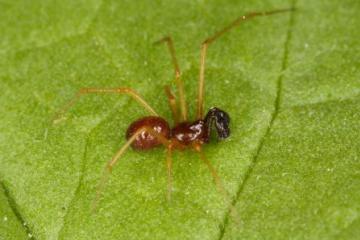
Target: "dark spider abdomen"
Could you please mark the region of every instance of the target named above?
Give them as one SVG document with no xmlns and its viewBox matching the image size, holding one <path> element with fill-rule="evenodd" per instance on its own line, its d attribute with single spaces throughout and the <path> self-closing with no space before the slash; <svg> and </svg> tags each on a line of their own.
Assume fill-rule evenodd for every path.
<svg viewBox="0 0 360 240">
<path fill-rule="evenodd" d="M 147 116 L 149 117 L 144 117 L 137 120 L 130 125 L 127 130 L 126 135 L 127 140 L 140 129 L 144 127 L 148 127 L 152 129 L 163 136 L 167 139 L 171 138 L 170 137 L 170 128 L 167 122 L 163 118 L 159 117 L 151 116 Z M 162 144 L 156 137 L 145 131 L 138 135 L 131 145 L 135 149 L 141 150 L 145 150 L 153 148 Z"/>
</svg>

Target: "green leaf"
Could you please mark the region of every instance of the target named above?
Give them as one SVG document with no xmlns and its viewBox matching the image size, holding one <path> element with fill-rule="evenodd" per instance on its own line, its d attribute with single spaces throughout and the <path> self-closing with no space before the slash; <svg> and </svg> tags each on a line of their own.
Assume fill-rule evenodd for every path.
<svg viewBox="0 0 360 240">
<path fill-rule="evenodd" d="M 355 239 L 359 234 L 360 192 L 360 125 L 359 97 L 360 83 L 360 42 L 358 34 L 360 4 L 350 0 L 339 2 L 299 0 L 294 2 L 274 0 L 264 2 L 214 1 L 98 1 L 54 2 L 34 1 L 0 2 L 0 86 L 2 90 L 0 97 L 0 239 L 280 239 Z M 217 191 L 209 171 L 193 151 L 175 152 L 173 161 L 174 189 L 171 202 L 166 201 L 167 183 L 164 148 L 143 152 L 129 150 L 117 164 L 104 190 L 96 212 L 91 212 L 91 204 L 95 197 L 96 187 L 106 163 L 125 142 L 125 129 L 134 120 L 148 113 L 126 96 L 98 95 L 83 97 L 66 115 L 66 120 L 53 126 L 50 118 L 82 87 L 130 87 L 136 89 L 161 115 L 170 120 L 172 116 L 162 87 L 168 83 L 175 89 L 173 70 L 166 46 L 153 46 L 153 42 L 167 34 L 173 37 L 183 77 L 190 113 L 194 118 L 199 62 L 199 45 L 205 39 L 245 12 L 292 7 L 298 8 L 295 12 L 257 18 L 246 22 L 209 46 L 206 75 L 206 109 L 215 105 L 230 113 L 232 134 L 229 140 L 204 145 L 204 152 L 216 169 L 236 208 L 240 223 L 230 216 L 228 205 Z"/>
</svg>

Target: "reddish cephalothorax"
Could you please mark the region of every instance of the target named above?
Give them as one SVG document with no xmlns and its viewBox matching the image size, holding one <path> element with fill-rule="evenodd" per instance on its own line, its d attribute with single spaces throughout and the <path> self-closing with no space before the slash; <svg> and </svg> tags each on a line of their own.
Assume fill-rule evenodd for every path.
<svg viewBox="0 0 360 240">
<path fill-rule="evenodd" d="M 259 16 L 265 16 L 295 10 L 292 8 L 261 12 L 253 12 L 240 17 L 224 28 L 205 40 L 201 45 L 200 62 L 200 68 L 198 90 L 196 120 L 192 122 L 188 120 L 184 89 L 179 66 L 175 55 L 175 51 L 172 39 L 166 36 L 155 43 L 166 43 L 169 49 L 175 71 L 175 79 L 179 96 L 177 100 L 168 86 L 164 87 L 167 96 L 174 121 L 174 127 L 171 128 L 166 120 L 158 115 L 150 105 L 138 94 L 133 90 L 129 88 L 83 88 L 56 114 L 54 122 L 55 123 L 62 119 L 62 114 L 66 111 L 82 96 L 92 93 L 115 93 L 128 95 L 138 102 L 149 112 L 151 116 L 141 118 L 130 124 L 126 134 L 127 141 L 107 164 L 105 168 L 104 173 L 99 183 L 95 203 L 99 199 L 101 191 L 109 173 L 125 151 L 131 145 L 134 149 L 141 150 L 147 150 L 162 145 L 166 147 L 167 151 L 166 161 L 168 180 L 168 196 L 169 200 L 172 187 L 172 153 L 174 149 L 194 149 L 199 155 L 201 160 L 206 164 L 214 179 L 219 191 L 221 191 L 230 205 L 231 201 L 221 183 L 220 179 L 212 165 L 205 157 L 201 149 L 202 144 L 209 142 L 212 129 L 216 130 L 217 135 L 220 140 L 229 137 L 230 133 L 229 125 L 230 121 L 229 115 L 224 111 L 214 107 L 209 110 L 204 118 L 204 105 L 205 62 L 208 46 L 225 33 L 244 21 Z"/>
</svg>

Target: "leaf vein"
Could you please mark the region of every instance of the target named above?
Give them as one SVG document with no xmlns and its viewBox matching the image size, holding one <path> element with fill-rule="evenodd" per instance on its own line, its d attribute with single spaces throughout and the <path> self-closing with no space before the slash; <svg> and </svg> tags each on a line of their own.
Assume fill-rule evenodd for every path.
<svg viewBox="0 0 360 240">
<path fill-rule="evenodd" d="M 283 81 L 284 73 L 288 65 L 288 59 L 290 43 L 292 38 L 292 32 L 295 22 L 295 14 L 293 11 L 290 16 L 289 22 L 289 26 L 287 31 L 284 46 L 284 51 L 281 68 L 280 74 L 277 80 L 277 88 L 276 95 L 274 103 L 274 110 L 271 117 L 270 122 L 264 134 L 259 141 L 259 143 L 252 161 L 247 171 L 246 172 L 243 180 L 239 187 L 237 192 L 232 202 L 231 206 L 228 210 L 220 227 L 220 231 L 218 239 L 222 240 L 225 234 L 225 230 L 229 223 L 230 209 L 233 207 L 235 207 L 241 194 L 242 193 L 249 178 L 258 161 L 258 158 L 263 146 L 265 141 L 269 135 L 272 127 L 277 116 L 279 112 L 281 104 L 281 97 L 283 86 Z M 295 8 L 297 0 L 292 0 L 292 8 Z"/>
<path fill-rule="evenodd" d="M 11 194 L 9 190 L 6 186 L 3 181 L 0 181 L 0 184 L 4 191 L 5 196 L 7 199 L 10 207 L 12 211 L 23 228 L 27 235 L 31 239 L 36 240 L 36 238 L 35 238 L 32 230 L 29 225 L 28 225 L 24 219 L 23 215 L 22 215 L 17 203 L 16 202 L 14 198 Z"/>
<path fill-rule="evenodd" d="M 110 117 L 111 119 L 116 112 L 116 106 L 115 108 L 114 106 L 114 110 L 106 116 L 103 120 L 98 123 L 89 131 L 87 136 L 86 138 L 86 142 L 84 148 L 84 153 L 82 161 L 81 170 L 81 174 L 79 178 L 78 184 L 75 191 L 73 196 L 68 206 L 67 211 L 64 216 L 63 226 L 62 226 L 60 230 L 59 229 L 58 239 L 62 239 L 61 237 L 63 234 L 63 232 L 67 223 L 66 219 L 67 219 L 70 213 L 70 211 L 75 203 L 75 200 L 80 191 L 86 169 L 86 165 L 87 161 L 86 162 L 87 156 L 88 147 L 90 144 L 90 137 L 95 130 L 100 126 L 109 120 Z"/>
<path fill-rule="evenodd" d="M 63 218 L 63 224 L 60 230 L 59 229 L 58 239 L 62 239 L 59 237 L 63 235 L 62 234 L 64 227 L 66 224 L 66 220 L 70 212 L 70 210 L 74 204 L 76 197 L 77 196 L 81 186 L 83 179 L 85 171 L 86 161 L 87 151 L 89 143 L 89 140 L 91 133 L 98 125 L 92 129 L 86 138 L 86 140 L 84 148 L 84 152 L 81 164 L 79 180 L 75 191 L 68 205 L 68 207 L 65 214 Z"/>
</svg>

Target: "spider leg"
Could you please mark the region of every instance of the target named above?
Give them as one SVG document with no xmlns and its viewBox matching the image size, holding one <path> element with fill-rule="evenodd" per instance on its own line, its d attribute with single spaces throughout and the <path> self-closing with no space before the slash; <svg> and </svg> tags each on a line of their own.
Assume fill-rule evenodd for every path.
<svg viewBox="0 0 360 240">
<path fill-rule="evenodd" d="M 165 86 L 165 90 L 168 100 L 171 111 L 173 116 L 174 124 L 176 125 L 179 121 L 178 111 L 176 101 L 174 96 L 169 86 Z"/>
<path fill-rule="evenodd" d="M 144 132 L 147 132 L 154 136 L 165 146 L 169 149 L 171 147 L 170 140 L 169 140 L 165 137 L 151 128 L 147 127 L 143 127 L 139 129 L 127 140 L 127 141 L 118 151 L 113 157 L 106 165 L 103 171 L 102 177 L 101 178 L 97 186 L 96 196 L 94 202 L 93 200 L 92 208 L 93 212 L 95 210 L 101 196 L 101 194 L 110 174 L 111 174 L 112 170 L 114 166 L 125 152 L 136 139 L 138 136 Z M 171 154 L 170 157 L 169 155 L 171 162 Z M 170 167 L 171 167 L 171 163 L 170 162 Z M 170 171 L 171 174 L 171 170 L 167 170 Z"/>
<path fill-rule="evenodd" d="M 201 45 L 200 64 L 199 81 L 198 88 L 197 111 L 196 115 L 198 119 L 202 119 L 204 112 L 203 108 L 204 108 L 204 93 L 205 71 L 205 63 L 208 46 L 224 34 L 240 24 L 240 23 L 258 16 L 266 16 L 289 11 L 294 11 L 294 8 L 288 8 L 286 9 L 280 9 L 271 11 L 259 12 L 252 12 L 245 15 L 241 16 L 228 25 L 224 28 L 208 38 L 204 40 Z"/>
<path fill-rule="evenodd" d="M 155 42 L 155 44 L 166 43 L 168 47 L 172 60 L 173 66 L 174 64 L 175 75 L 175 79 L 179 95 L 181 113 L 182 122 L 187 120 L 187 110 L 185 97 L 183 81 L 181 79 L 181 74 L 178 62 L 177 61 L 174 45 L 171 37 L 167 36 Z"/>
<path fill-rule="evenodd" d="M 167 147 L 167 155 L 166 159 L 167 175 L 168 182 L 167 193 L 167 198 L 170 203 L 171 198 L 172 186 L 172 147 L 170 146 L 171 147 Z"/>
<path fill-rule="evenodd" d="M 202 162 L 206 165 L 212 176 L 215 184 L 219 193 L 223 196 L 224 200 L 230 209 L 230 212 L 235 222 L 239 225 L 240 223 L 240 218 L 238 213 L 237 212 L 235 207 L 233 206 L 232 201 L 228 193 L 223 185 L 219 176 L 216 170 L 210 162 L 206 157 L 202 150 L 201 145 L 197 143 L 194 143 L 193 147 L 196 152 L 198 152 L 200 158 Z"/>
<path fill-rule="evenodd" d="M 124 87 L 125 88 L 83 88 L 78 91 L 73 98 L 69 101 L 57 112 L 56 113 L 53 118 L 53 123 L 55 123 L 59 122 L 63 115 L 65 113 L 83 96 L 87 94 L 92 94 L 96 93 L 103 94 L 113 93 L 120 94 L 124 94 L 128 95 L 138 102 L 139 103 L 154 116 L 158 116 L 158 115 L 148 103 L 136 92 L 133 89 Z"/>
</svg>

